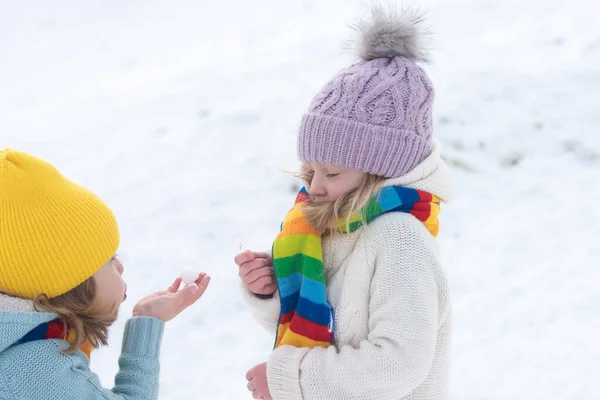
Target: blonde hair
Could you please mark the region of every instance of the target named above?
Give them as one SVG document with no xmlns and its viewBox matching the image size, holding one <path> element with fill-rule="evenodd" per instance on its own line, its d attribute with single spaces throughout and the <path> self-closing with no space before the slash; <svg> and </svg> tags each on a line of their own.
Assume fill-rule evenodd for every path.
<svg viewBox="0 0 600 400">
<path fill-rule="evenodd" d="M 57 314 L 64 326 L 66 341 L 68 330 L 72 330 L 76 333 L 74 339 L 67 348 L 63 350 L 66 354 L 75 353 L 87 340 L 95 349 L 103 345 L 107 345 L 108 335 L 108 328 L 116 321 L 118 310 L 118 304 L 109 310 L 101 309 L 95 302 L 97 294 L 97 288 L 95 278 L 91 277 L 65 294 L 50 299 L 44 294 L 38 295 L 33 301 L 33 306 L 36 311 L 53 313 Z M 0 293 L 10 296 L 19 297 L 1 290 Z"/>
<path fill-rule="evenodd" d="M 118 304 L 107 310 L 96 305 L 97 288 L 95 280 L 91 277 L 67 293 L 50 299 L 44 294 L 38 295 L 34 300 L 34 306 L 35 310 L 58 314 L 65 327 L 65 331 L 71 328 L 75 333 L 75 338 L 68 348 L 64 350 L 66 354 L 76 352 L 86 340 L 96 349 L 102 345 L 107 345 L 108 337 L 108 328 L 116 321 L 118 312 Z"/>
<path fill-rule="evenodd" d="M 369 199 L 382 185 L 387 178 L 377 175 L 367 174 L 361 184 L 356 188 L 345 193 L 334 201 L 315 203 L 304 205 L 303 210 L 310 224 L 317 230 L 321 232 L 334 232 L 338 230 L 340 219 L 345 219 L 345 223 L 346 231 L 349 231 L 350 222 L 350 218 L 366 205 Z M 302 165 L 300 174 L 294 174 L 301 179 L 309 186 L 311 181 L 310 170 L 310 166 L 306 163 Z M 363 220 L 364 225 L 367 222 Z"/>
</svg>

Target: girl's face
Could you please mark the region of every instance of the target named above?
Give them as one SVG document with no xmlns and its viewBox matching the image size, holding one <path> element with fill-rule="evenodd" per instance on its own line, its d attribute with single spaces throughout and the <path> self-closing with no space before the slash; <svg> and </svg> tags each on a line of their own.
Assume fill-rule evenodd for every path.
<svg viewBox="0 0 600 400">
<path fill-rule="evenodd" d="M 115 257 L 113 257 L 93 276 L 96 284 L 97 291 L 95 301 L 96 305 L 104 309 L 112 309 L 116 306 L 117 308 L 126 298 L 127 286 L 122 277 L 124 270 L 124 268 L 120 261 Z"/>
<path fill-rule="evenodd" d="M 305 164 L 306 172 L 307 188 L 314 201 L 319 202 L 328 202 L 335 201 L 344 194 L 358 187 L 363 183 L 367 176 L 365 172 L 359 171 L 338 166 L 317 163 Z"/>
</svg>

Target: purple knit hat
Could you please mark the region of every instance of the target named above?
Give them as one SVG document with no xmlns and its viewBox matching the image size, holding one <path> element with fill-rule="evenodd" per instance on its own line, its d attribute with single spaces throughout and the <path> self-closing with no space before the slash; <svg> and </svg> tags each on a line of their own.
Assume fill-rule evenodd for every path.
<svg viewBox="0 0 600 400">
<path fill-rule="evenodd" d="M 434 98 L 434 89 L 424 70 L 415 63 L 428 61 L 425 46 L 426 33 L 422 28 L 422 15 L 412 11 L 397 12 L 377 7 L 372 12 L 372 19 L 357 26 L 360 37 L 358 48 L 361 61 L 337 74 L 315 97 L 301 123 L 298 141 L 298 154 L 302 161 L 338 165 L 390 178 L 402 176 L 410 171 L 429 155 L 432 149 L 432 106 Z"/>
</svg>

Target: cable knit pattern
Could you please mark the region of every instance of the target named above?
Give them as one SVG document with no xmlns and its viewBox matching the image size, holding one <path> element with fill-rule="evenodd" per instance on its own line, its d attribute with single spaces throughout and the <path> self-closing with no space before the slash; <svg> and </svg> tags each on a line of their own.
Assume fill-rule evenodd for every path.
<svg viewBox="0 0 600 400">
<path fill-rule="evenodd" d="M 104 389 L 96 375 L 90 371 L 86 355 L 80 350 L 72 354 L 64 354 L 60 351 L 67 346 L 63 340 L 55 339 L 40 340 L 14 345 L 16 341 L 38 325 L 56 318 L 55 314 L 32 311 L 31 302 L 12 298 L 0 294 L 0 400 L 62 399 L 80 400 L 85 399 L 120 400 L 154 399 L 158 398 L 159 352 L 164 326 L 163 322 L 155 318 L 141 317 L 128 320 L 125 329 L 121 356 L 119 360 L 120 371 L 115 378 L 115 385 L 112 390 Z"/>
<path fill-rule="evenodd" d="M 268 359 L 267 372 L 270 391 L 275 400 L 349 400 L 353 399 L 386 400 L 412 399 L 417 400 L 444 399 L 447 392 L 448 351 L 450 344 L 451 315 L 447 280 L 440 264 L 438 247 L 434 238 L 417 219 L 410 215 L 401 213 L 389 213 L 353 233 L 325 238 L 323 242 L 323 255 L 328 293 L 328 299 L 336 311 L 335 347 L 310 349 L 283 346 L 273 351 Z M 434 151 L 410 174 L 386 181 L 386 185 L 402 185 L 432 192 L 445 201 L 451 200 L 452 194 L 447 169 L 440 157 L 439 145 L 434 145 Z M 246 297 L 254 308 L 254 313 L 263 325 L 271 329 L 275 326 L 279 311 L 276 305 L 277 295 L 273 299 L 261 300 L 246 291 Z"/>
<path fill-rule="evenodd" d="M 299 157 L 303 161 L 338 165 L 386 177 L 399 177 L 410 171 L 431 153 L 432 107 L 434 99 L 434 89 L 424 70 L 410 59 L 403 57 L 394 57 L 362 61 L 342 71 L 329 82 L 313 100 L 301 123 L 298 144 Z"/>
</svg>

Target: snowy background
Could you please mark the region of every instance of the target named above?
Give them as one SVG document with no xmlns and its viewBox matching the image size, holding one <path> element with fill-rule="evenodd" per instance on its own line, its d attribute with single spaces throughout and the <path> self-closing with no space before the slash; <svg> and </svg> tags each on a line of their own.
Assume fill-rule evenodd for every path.
<svg viewBox="0 0 600 400">
<path fill-rule="evenodd" d="M 0 148 L 11 146 L 54 162 L 65 175 L 97 192 L 113 207 L 122 227 L 122 251 L 130 295 L 112 332 L 112 345 L 93 354 L 92 366 L 107 387 L 113 384 L 124 323 L 136 299 L 167 286 L 185 265 L 206 271 L 214 278 L 204 298 L 166 328 L 162 354 L 161 399 L 250 399 L 244 376 L 247 369 L 266 359 L 273 337 L 254 323 L 239 294 L 233 256 L 241 249 L 268 249 L 281 220 L 293 200 L 295 181 L 280 170 L 296 169 L 295 136 L 299 120 L 318 89 L 353 57 L 339 50 L 352 33 L 345 23 L 359 11 L 360 2 L 351 0 L 95 1 L 0 1 Z M 434 63 L 428 69 L 436 87 L 435 132 L 454 171 L 458 201 L 443 208 L 441 243 L 452 291 L 455 322 L 450 392 L 453 399 L 600 399 L 600 210 L 597 205 L 600 174 L 600 3 L 594 0 L 559 1 L 555 0 L 422 0 L 435 35 Z"/>
</svg>

